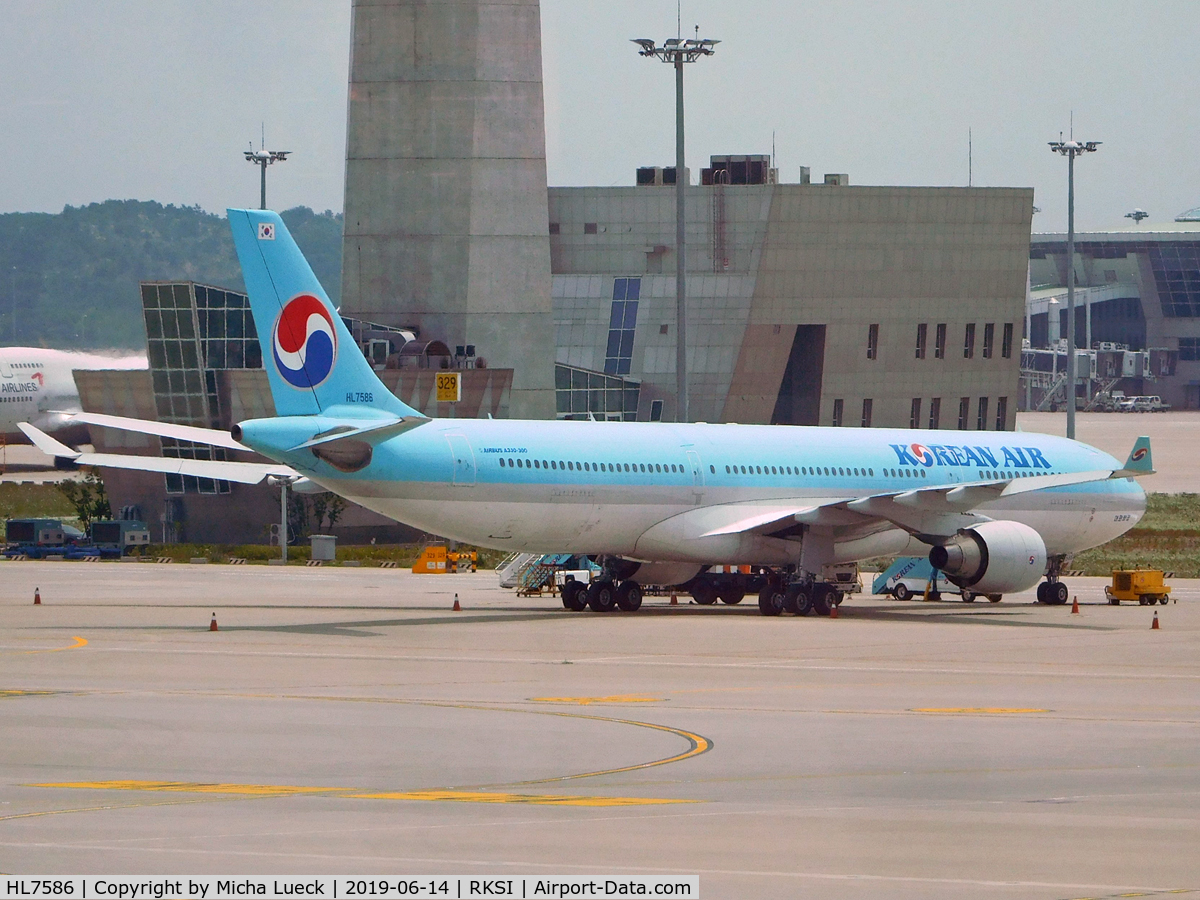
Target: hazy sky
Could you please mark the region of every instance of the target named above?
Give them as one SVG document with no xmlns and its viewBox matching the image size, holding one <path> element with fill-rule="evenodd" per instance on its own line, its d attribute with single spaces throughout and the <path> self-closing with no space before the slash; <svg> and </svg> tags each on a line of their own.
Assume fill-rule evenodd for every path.
<svg viewBox="0 0 1200 900">
<path fill-rule="evenodd" d="M 1066 162 L 1047 149 L 1075 112 L 1076 136 L 1105 143 L 1077 165 L 1077 225 L 1082 229 L 1125 225 L 1123 214 L 1140 205 L 1160 222 L 1200 203 L 1200 70 L 1196 56 L 1200 6 L 1195 0 L 1085 3 L 822 0 L 684 0 L 683 32 L 722 40 L 717 53 L 687 70 L 688 163 L 696 173 L 714 153 L 770 153 L 773 132 L 782 181 L 796 181 L 802 164 L 818 179 L 826 172 L 848 172 L 852 184 L 966 184 L 968 127 L 974 131 L 974 184 L 1032 186 L 1036 189 L 1035 231 L 1066 228 Z M 296 0 L 262 4 L 223 0 L 0 0 L 0 211 L 44 211 L 113 198 L 150 199 L 213 209 L 258 203 L 258 173 L 241 157 L 265 120 L 268 147 L 296 154 L 269 174 L 270 205 L 342 209 L 350 0 Z M 629 37 L 664 38 L 675 34 L 675 0 L 541 0 L 550 185 L 631 184 L 636 166 L 674 163 L 673 78 L 668 66 L 638 57 Z"/>
</svg>

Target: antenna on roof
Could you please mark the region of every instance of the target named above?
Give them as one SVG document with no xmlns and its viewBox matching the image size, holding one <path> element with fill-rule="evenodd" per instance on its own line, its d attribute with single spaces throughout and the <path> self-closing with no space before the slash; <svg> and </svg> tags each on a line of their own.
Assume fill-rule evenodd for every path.
<svg viewBox="0 0 1200 900">
<path fill-rule="evenodd" d="M 973 186 L 973 153 L 972 130 L 969 126 L 968 133 L 968 185 L 969 187 Z"/>
</svg>

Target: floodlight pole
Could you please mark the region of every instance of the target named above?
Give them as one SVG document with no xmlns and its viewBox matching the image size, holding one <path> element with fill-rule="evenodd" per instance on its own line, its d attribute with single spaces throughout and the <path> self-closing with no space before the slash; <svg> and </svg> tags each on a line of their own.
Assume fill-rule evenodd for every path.
<svg viewBox="0 0 1200 900">
<path fill-rule="evenodd" d="M 676 190 L 676 333 L 677 399 L 676 422 L 689 422 L 689 399 L 687 345 L 686 286 L 686 235 L 685 204 L 687 181 L 691 180 L 685 177 L 684 78 L 684 63 L 681 54 L 676 54 L 674 61 L 676 88 L 676 170 L 675 174 Z"/>
<path fill-rule="evenodd" d="M 1066 437 L 1071 440 L 1075 439 L 1077 361 L 1075 342 L 1075 303 L 1074 296 L 1075 282 L 1074 259 L 1074 163 L 1076 156 L 1086 152 L 1095 152 L 1101 142 L 1078 142 L 1073 139 L 1066 141 L 1049 142 L 1050 149 L 1068 157 L 1068 228 L 1067 251 L 1067 291 L 1068 307 L 1067 416 Z"/>
<path fill-rule="evenodd" d="M 684 78 L 684 64 L 696 61 L 701 56 L 711 56 L 718 41 L 705 39 L 687 39 L 668 39 L 659 47 L 651 39 L 637 39 L 632 41 L 642 47 L 638 55 L 656 58 L 674 66 L 676 86 L 676 165 L 675 169 L 676 203 L 676 372 L 677 389 L 676 422 L 690 422 L 688 388 L 686 290 L 686 232 L 685 209 L 687 181 L 685 175 Z"/>
<path fill-rule="evenodd" d="M 270 476 L 268 481 L 279 485 L 281 490 L 281 496 L 280 513 L 281 517 L 279 535 L 282 562 L 286 564 L 288 556 L 288 526 L 287 503 L 287 493 L 289 484 L 293 483 L 294 478 L 282 476 Z"/>
<path fill-rule="evenodd" d="M 291 151 L 268 151 L 261 149 L 257 151 L 244 151 L 244 155 L 247 161 L 259 166 L 261 170 L 260 193 L 260 209 L 266 210 L 266 172 L 269 165 L 286 160 Z"/>
</svg>

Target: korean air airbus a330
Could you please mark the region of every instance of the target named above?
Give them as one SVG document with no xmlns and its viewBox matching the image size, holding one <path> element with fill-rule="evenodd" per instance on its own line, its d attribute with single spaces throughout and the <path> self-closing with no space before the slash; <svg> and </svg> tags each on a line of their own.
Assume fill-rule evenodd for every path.
<svg viewBox="0 0 1200 900">
<path fill-rule="evenodd" d="M 1149 440 L 1140 438 L 1125 464 L 1088 445 L 1041 434 L 736 425 L 431 419 L 404 404 L 379 381 L 276 213 L 231 209 L 229 215 L 278 415 L 240 422 L 230 434 L 202 429 L 84 414 L 83 421 L 258 452 L 274 464 L 81 455 L 28 427 L 25 431 L 49 454 L 75 456 L 80 463 L 179 472 L 255 483 L 270 474 L 301 478 L 298 487 L 330 491 L 401 522 L 454 540 L 500 549 L 588 554 L 602 564 L 602 578 L 563 597 L 568 608 L 637 610 L 643 584 L 685 585 L 704 603 L 715 599 L 722 582 L 706 568 L 732 564 L 753 567 L 763 613 L 827 611 L 842 597 L 821 575 L 826 566 L 878 556 L 925 554 L 959 586 L 992 596 L 1038 587 L 1039 600 L 1062 604 L 1069 595 L 1058 575 L 1070 554 L 1104 543 L 1131 528 L 1145 512 L 1145 494 L 1132 477 L 1152 473 Z M 737 587 L 729 586 L 722 598 L 736 603 Z"/>
</svg>

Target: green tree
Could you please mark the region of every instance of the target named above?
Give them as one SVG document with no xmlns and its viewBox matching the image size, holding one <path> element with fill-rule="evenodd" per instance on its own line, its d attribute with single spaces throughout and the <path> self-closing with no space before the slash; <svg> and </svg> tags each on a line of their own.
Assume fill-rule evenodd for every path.
<svg viewBox="0 0 1200 900">
<path fill-rule="evenodd" d="M 60 214 L 30 213 L 0 214 L 0 295 L 6 305 L 12 289 L 18 310 L 15 344 L 64 348 L 145 348 L 145 338 L 138 286 L 139 281 L 195 281 L 240 291 L 245 289 L 226 218 L 200 208 L 131 200 L 111 200 L 78 207 L 66 206 Z M 335 305 L 340 299 L 342 216 L 299 207 L 280 213 Z M 7 343 L 12 337 L 10 322 L 4 321 L 0 333 Z"/>
<path fill-rule="evenodd" d="M 93 520 L 108 519 L 112 517 L 111 508 L 105 487 L 97 469 L 89 468 L 82 480 L 68 480 L 60 482 L 57 486 L 59 491 L 65 495 L 74 508 L 84 530 L 88 528 Z"/>
</svg>

